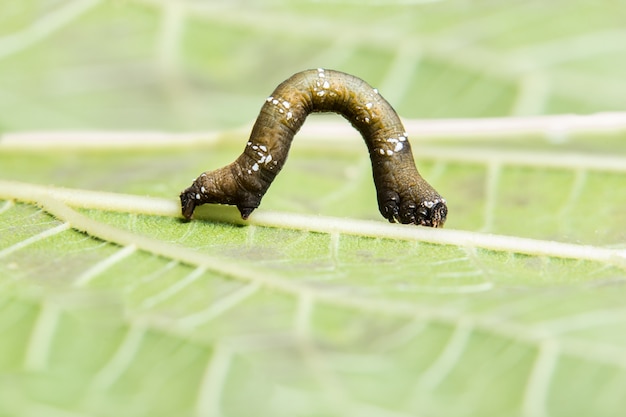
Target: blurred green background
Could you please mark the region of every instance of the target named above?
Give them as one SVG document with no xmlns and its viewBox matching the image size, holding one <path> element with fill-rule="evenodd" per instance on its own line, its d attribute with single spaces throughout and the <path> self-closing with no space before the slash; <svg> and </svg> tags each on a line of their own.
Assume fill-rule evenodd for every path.
<svg viewBox="0 0 626 417">
<path fill-rule="evenodd" d="M 414 1 L 348 0 L 344 1 L 108 0 L 26 0 L 20 1 L 2 0 L 0 18 L 0 127 L 3 131 L 62 129 L 159 129 L 177 131 L 221 129 L 240 126 L 254 119 L 264 99 L 279 82 L 298 71 L 322 66 L 356 74 L 378 88 L 406 118 L 476 117 L 623 110 L 626 91 L 626 34 L 623 28 L 626 5 L 619 1 Z"/>
</svg>

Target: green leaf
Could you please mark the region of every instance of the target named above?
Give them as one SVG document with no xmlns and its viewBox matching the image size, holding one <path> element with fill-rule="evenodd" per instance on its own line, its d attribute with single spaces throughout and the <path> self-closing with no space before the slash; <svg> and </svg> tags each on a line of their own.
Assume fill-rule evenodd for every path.
<svg viewBox="0 0 626 417">
<path fill-rule="evenodd" d="M 626 151 L 623 113 L 578 117 L 454 120 L 458 117 L 529 116 L 554 113 L 622 111 L 624 96 L 622 6 L 614 2 L 511 2 L 498 6 L 480 2 L 423 2 L 388 4 L 346 1 L 241 6 L 208 2 L 62 2 L 56 7 L 34 1 L 8 7 L 0 20 L 0 124 L 9 132 L 46 129 L 45 133 L 5 133 L 0 140 L 0 414 L 8 416 L 487 416 L 616 416 L 625 408 L 626 290 Z M 345 121 L 330 117 L 311 118 L 295 140 L 288 163 L 248 222 L 242 222 L 234 208 L 203 206 L 192 223 L 181 222 L 177 196 L 200 172 L 231 162 L 244 147 L 251 120 L 275 85 L 297 70 L 321 66 L 352 72 L 376 85 L 406 119 L 419 170 L 448 200 L 451 215 L 443 230 L 387 224 L 378 213 L 366 149 Z M 56 129 L 162 129 L 211 131 L 187 134 L 65 132 Z"/>
</svg>

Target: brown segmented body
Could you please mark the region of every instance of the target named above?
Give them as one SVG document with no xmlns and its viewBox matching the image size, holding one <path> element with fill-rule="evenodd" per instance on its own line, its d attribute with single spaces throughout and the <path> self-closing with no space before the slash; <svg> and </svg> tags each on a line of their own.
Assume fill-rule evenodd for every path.
<svg viewBox="0 0 626 417">
<path fill-rule="evenodd" d="M 234 162 L 222 168 L 201 174 L 180 196 L 183 216 L 190 219 L 196 206 L 207 203 L 214 203 L 236 205 L 244 220 L 258 207 L 264 194 L 285 163 L 292 139 L 311 112 L 335 112 L 346 118 L 363 136 L 369 151 L 380 212 L 388 221 L 437 227 L 443 226 L 447 215 L 446 201 L 421 177 L 416 168 L 407 135 L 397 114 L 391 106 L 377 91 L 361 79 L 345 73 L 331 70 L 317 69 L 297 73 L 279 85 L 265 102 L 255 123 L 244 151 Z"/>
</svg>

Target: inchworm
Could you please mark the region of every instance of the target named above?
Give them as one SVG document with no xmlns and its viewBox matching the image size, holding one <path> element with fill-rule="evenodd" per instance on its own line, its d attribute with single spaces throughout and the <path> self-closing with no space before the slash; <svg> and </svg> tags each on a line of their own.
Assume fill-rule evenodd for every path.
<svg viewBox="0 0 626 417">
<path fill-rule="evenodd" d="M 304 122 L 308 114 L 315 112 L 336 112 L 348 120 L 362 135 L 367 145 L 371 160 L 379 208 L 382 215 L 391 222 L 439 227 L 443 227 L 447 214 L 446 202 L 418 173 L 404 128 L 396 112 L 378 91 L 359 78 L 345 73 L 321 69 L 298 72 L 279 85 L 266 100 L 255 123 L 244 151 L 233 163 L 219 169 L 202 173 L 180 196 L 183 217 L 190 220 L 196 206 L 208 203 L 236 205 L 245 220 L 259 205 L 263 196 L 285 163 L 292 139 Z"/>
</svg>

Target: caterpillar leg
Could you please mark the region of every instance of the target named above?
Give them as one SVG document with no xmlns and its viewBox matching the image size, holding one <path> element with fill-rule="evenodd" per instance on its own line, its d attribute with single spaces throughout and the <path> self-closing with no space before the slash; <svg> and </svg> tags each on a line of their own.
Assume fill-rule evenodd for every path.
<svg viewBox="0 0 626 417">
<path fill-rule="evenodd" d="M 428 196 L 427 198 L 417 196 L 415 190 L 410 188 L 402 193 L 387 189 L 378 193 L 378 197 L 379 209 L 382 215 L 391 222 L 398 222 L 404 224 L 412 224 L 433 227 L 443 227 L 447 216 L 447 207 L 445 199 L 437 195 Z"/>
</svg>

